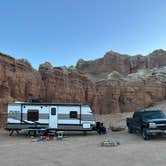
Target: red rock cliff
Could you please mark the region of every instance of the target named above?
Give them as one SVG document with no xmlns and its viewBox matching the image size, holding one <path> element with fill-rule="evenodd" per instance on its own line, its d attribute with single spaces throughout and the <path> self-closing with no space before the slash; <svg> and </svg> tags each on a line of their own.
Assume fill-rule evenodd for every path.
<svg viewBox="0 0 166 166">
<path fill-rule="evenodd" d="M 5 54 L 0 54 L 0 88 L 1 92 L 0 99 L 0 111 L 5 113 L 6 107 L 8 102 L 19 101 L 26 101 L 29 99 L 41 99 L 42 101 L 67 103 L 86 103 L 92 105 L 95 92 L 95 85 L 85 76 L 76 71 L 73 71 L 66 68 L 54 68 L 44 64 L 40 66 L 39 72 L 31 67 L 31 65 L 25 60 L 17 60 L 9 56 L 3 55 Z"/>
<path fill-rule="evenodd" d="M 3 55 L 5 54 L 0 54 L 0 88 L 1 92 L 0 99 L 0 111 L 5 111 L 6 109 L 6 105 L 9 101 L 10 102 L 18 100 L 21 101 L 25 101 L 29 98 L 42 98 L 42 86 L 41 77 L 39 73 L 31 67 L 31 65 L 25 60 L 17 60 L 9 56 Z"/>
<path fill-rule="evenodd" d="M 95 60 L 89 61 L 79 60 L 76 67 L 78 70 L 82 72 L 94 81 L 98 81 L 101 79 L 105 79 L 110 72 L 116 71 L 122 74 L 123 75 L 128 75 L 128 74 L 137 72 L 140 69 L 151 69 L 155 67 L 159 67 L 166 66 L 166 51 L 162 50 L 157 50 L 146 56 L 138 55 L 132 56 L 121 54 L 111 51 L 106 53 L 102 58 Z"/>
<path fill-rule="evenodd" d="M 0 53 L 0 88 L 1 92 L 0 99 L 0 112 L 6 112 L 6 107 L 8 102 L 19 101 L 26 101 L 29 99 L 40 99 L 43 101 L 69 103 L 85 103 L 90 105 L 95 113 L 106 114 L 106 113 L 117 112 L 133 111 L 140 108 L 144 108 L 154 103 L 165 99 L 166 93 L 165 94 L 166 84 L 166 67 L 161 68 L 149 69 L 149 68 L 165 66 L 166 64 L 166 56 L 165 51 L 159 50 L 154 52 L 147 57 L 141 56 L 130 57 L 126 55 L 123 56 L 116 53 L 110 53 L 103 58 L 95 61 L 91 61 L 84 63 L 84 61 L 80 61 L 77 66 L 78 69 L 62 67 L 54 67 L 47 63 L 40 65 L 39 71 L 34 70 L 26 60 L 17 60 L 9 56 Z M 138 71 L 143 68 L 147 70 Z M 129 73 L 134 73 L 132 74 L 126 75 Z"/>
</svg>

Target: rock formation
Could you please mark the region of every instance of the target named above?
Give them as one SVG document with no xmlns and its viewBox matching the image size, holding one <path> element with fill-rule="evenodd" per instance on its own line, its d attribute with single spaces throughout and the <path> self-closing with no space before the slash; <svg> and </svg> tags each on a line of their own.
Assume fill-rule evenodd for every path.
<svg viewBox="0 0 166 166">
<path fill-rule="evenodd" d="M 93 97 L 95 93 L 95 87 L 93 83 L 84 75 L 77 72 L 73 69 L 69 68 L 69 70 L 66 68 L 53 68 L 50 63 L 47 62 L 41 65 L 40 66 L 39 71 L 37 71 L 31 67 L 31 65 L 25 60 L 17 60 L 9 56 L 0 53 L 0 88 L 1 92 L 0 99 L 0 112 L 6 112 L 6 107 L 8 102 L 19 101 L 26 101 L 30 99 L 39 99 L 46 102 L 77 103 L 86 103 L 92 105 L 93 101 Z"/>
<path fill-rule="evenodd" d="M 146 56 L 139 55 L 133 56 L 125 55 L 121 54 L 111 51 L 106 53 L 104 57 L 96 60 L 90 61 L 79 60 L 76 67 L 79 71 L 83 73 L 89 78 L 93 81 L 96 86 L 96 92 L 95 99 L 93 104 L 95 112 L 102 114 L 104 113 L 133 111 L 140 108 L 144 108 L 149 106 L 156 102 L 164 99 L 166 95 L 165 90 L 166 76 L 165 78 L 166 69 L 161 67 L 166 66 L 166 51 L 162 50 L 157 50 Z"/>
<path fill-rule="evenodd" d="M 25 101 L 29 98 L 42 98 L 42 86 L 41 77 L 36 70 L 35 71 L 27 61 L 23 59 L 21 60 L 17 60 L 9 56 L 2 54 L 0 54 L 0 88 L 1 92 L 0 99 L 0 111 L 6 111 L 6 103 L 18 100 L 19 101 Z"/>
<path fill-rule="evenodd" d="M 80 73 L 70 68 L 66 68 L 56 67 L 48 69 L 49 68 L 44 68 L 42 64 L 39 69 L 39 73 L 42 79 L 42 81 L 44 86 L 43 93 L 44 91 L 44 96 L 43 101 L 62 103 L 86 103 L 92 105 L 93 101 L 93 97 L 95 93 L 95 87 L 94 85 L 87 77 Z"/>
<path fill-rule="evenodd" d="M 157 50 L 146 56 L 139 55 L 133 56 L 126 55 L 117 53 L 112 51 L 106 53 L 104 57 L 96 60 L 90 61 L 79 60 L 76 67 L 78 70 L 86 75 L 91 79 L 94 81 L 98 81 L 101 79 L 105 79 L 110 72 L 116 71 L 122 74 L 122 75 L 126 75 L 137 72 L 140 69 L 151 69 L 155 67 L 159 67 L 166 66 L 166 51 L 162 50 Z"/>
<path fill-rule="evenodd" d="M 120 79 L 112 78 L 107 79 L 99 81 L 96 84 L 96 97 L 94 101 L 96 109 L 95 109 L 97 113 L 104 114 L 110 113 L 113 112 L 130 112 L 139 109 L 148 107 L 157 102 L 164 100 L 166 95 L 166 68 L 164 67 L 165 68 L 156 69 L 152 69 L 147 72 L 148 73 L 141 71 L 136 73 Z M 145 74 L 140 74 L 143 73 Z"/>
<path fill-rule="evenodd" d="M 133 111 L 140 108 L 148 107 L 154 103 L 165 99 L 166 93 L 166 68 L 161 66 L 166 66 L 166 52 L 162 50 L 157 50 L 147 56 L 143 56 L 139 55 L 135 56 L 122 55 L 114 52 L 107 53 L 104 57 L 94 61 L 87 61 L 81 60 L 78 62 L 76 67 L 54 67 L 48 62 L 41 64 L 38 71 L 32 68 L 32 67 L 27 60 L 17 60 L 1 53 L 0 56 L 0 88 L 1 92 L 0 99 L 0 112 L 6 112 L 6 107 L 8 102 L 19 101 L 26 101 L 29 99 L 39 99 L 46 102 L 67 103 L 85 103 L 90 105 L 95 113 L 104 114 L 115 112 L 120 112 Z"/>
</svg>

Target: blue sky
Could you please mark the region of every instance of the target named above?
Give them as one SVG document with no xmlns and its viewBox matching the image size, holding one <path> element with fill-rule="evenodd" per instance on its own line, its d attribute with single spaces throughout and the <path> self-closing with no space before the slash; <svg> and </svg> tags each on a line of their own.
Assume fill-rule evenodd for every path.
<svg viewBox="0 0 166 166">
<path fill-rule="evenodd" d="M 158 48 L 166 49 L 166 0 L 0 0 L 0 52 L 2 52 L 13 56 L 16 58 L 27 58 L 36 69 L 38 65 L 46 61 L 51 62 L 54 66 L 71 65 L 75 65 L 78 59 L 82 58 L 86 60 L 95 59 L 103 56 L 107 51 L 112 50 L 122 53 L 134 55 L 135 54 L 147 54 Z"/>
</svg>

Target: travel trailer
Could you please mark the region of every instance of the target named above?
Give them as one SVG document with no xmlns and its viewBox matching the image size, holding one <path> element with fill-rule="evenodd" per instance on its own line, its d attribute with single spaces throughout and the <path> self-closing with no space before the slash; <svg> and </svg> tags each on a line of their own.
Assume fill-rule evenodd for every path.
<svg viewBox="0 0 166 166">
<path fill-rule="evenodd" d="M 13 132 L 14 131 L 25 130 L 34 131 L 38 129 L 45 130 L 54 132 L 59 131 L 82 131 L 84 132 L 93 130 L 96 123 L 96 122 L 91 109 L 88 105 L 80 104 L 58 104 L 54 103 L 28 102 L 16 102 L 14 103 L 9 103 L 8 106 L 8 112 L 7 125 L 6 129 Z"/>
</svg>

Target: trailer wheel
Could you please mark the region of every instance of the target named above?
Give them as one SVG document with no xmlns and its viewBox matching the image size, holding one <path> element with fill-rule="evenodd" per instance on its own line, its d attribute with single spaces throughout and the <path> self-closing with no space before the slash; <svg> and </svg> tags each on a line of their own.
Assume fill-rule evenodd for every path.
<svg viewBox="0 0 166 166">
<path fill-rule="evenodd" d="M 36 136 L 36 131 L 32 131 L 34 130 L 28 132 L 29 137 L 30 136 Z"/>
</svg>

